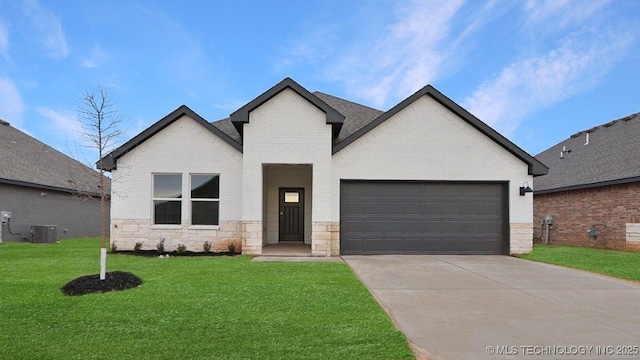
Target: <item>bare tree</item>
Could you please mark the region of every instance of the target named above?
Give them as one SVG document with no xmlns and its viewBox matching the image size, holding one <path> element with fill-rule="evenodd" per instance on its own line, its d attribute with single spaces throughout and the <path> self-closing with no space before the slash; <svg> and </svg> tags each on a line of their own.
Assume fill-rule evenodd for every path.
<svg viewBox="0 0 640 360">
<path fill-rule="evenodd" d="M 115 147 L 118 138 L 122 136 L 123 132 L 120 128 L 122 120 L 119 113 L 116 108 L 114 101 L 108 92 L 99 86 L 95 91 L 85 91 L 82 96 L 78 112 L 81 118 L 82 128 L 81 134 L 87 142 L 89 147 L 97 150 L 99 158 L 97 165 L 99 172 L 99 187 L 101 214 L 100 280 L 104 280 L 106 276 L 106 259 L 107 247 L 106 240 L 107 212 L 106 214 L 107 201 L 109 196 L 106 184 L 105 172 L 102 160 L 107 153 Z"/>
</svg>

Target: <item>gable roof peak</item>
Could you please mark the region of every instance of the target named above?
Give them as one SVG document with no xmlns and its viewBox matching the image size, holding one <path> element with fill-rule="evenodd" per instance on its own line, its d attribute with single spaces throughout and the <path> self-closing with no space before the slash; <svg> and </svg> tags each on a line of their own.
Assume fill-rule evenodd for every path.
<svg viewBox="0 0 640 360">
<path fill-rule="evenodd" d="M 344 122 L 344 116 L 289 77 L 286 78 L 234 112 L 230 116 L 231 121 L 242 138 L 243 134 L 243 125 L 249 122 L 249 113 L 257 108 L 287 88 L 292 90 L 304 98 L 326 114 L 326 123 L 332 125 L 333 138 L 337 137 Z"/>
<path fill-rule="evenodd" d="M 333 152 L 334 154 L 341 150 L 368 132 L 424 96 L 430 97 L 499 145 L 521 160 L 528 165 L 528 174 L 535 176 L 546 175 L 549 169 L 541 162 L 526 152 L 489 126 L 436 89 L 432 85 L 428 84 L 393 107 L 379 116 L 368 124 L 352 134 L 335 146 Z"/>
<path fill-rule="evenodd" d="M 96 168 L 102 168 L 107 171 L 111 171 L 117 168 L 117 160 L 128 152 L 135 148 L 142 143 L 174 122 L 186 115 L 207 129 L 237 150 L 242 152 L 242 146 L 228 135 L 207 121 L 184 104 L 183 104 L 166 116 L 152 125 L 151 126 L 105 156 L 96 163 Z"/>
</svg>

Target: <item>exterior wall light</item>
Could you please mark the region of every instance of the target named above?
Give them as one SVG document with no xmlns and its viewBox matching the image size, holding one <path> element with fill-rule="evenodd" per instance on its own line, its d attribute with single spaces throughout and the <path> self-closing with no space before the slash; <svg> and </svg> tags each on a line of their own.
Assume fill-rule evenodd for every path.
<svg viewBox="0 0 640 360">
<path fill-rule="evenodd" d="M 532 193 L 533 191 L 533 189 L 529 186 L 528 182 L 525 182 L 524 181 L 523 186 L 522 185 L 519 189 L 520 196 L 525 196 L 525 193 Z"/>
</svg>

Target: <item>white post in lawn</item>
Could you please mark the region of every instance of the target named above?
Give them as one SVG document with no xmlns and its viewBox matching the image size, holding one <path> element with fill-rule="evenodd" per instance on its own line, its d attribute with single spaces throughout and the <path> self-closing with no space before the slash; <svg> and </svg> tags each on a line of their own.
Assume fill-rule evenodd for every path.
<svg viewBox="0 0 640 360">
<path fill-rule="evenodd" d="M 100 280 L 105 280 L 106 276 L 106 263 L 107 249 L 105 248 L 101 248 L 100 251 Z"/>
</svg>

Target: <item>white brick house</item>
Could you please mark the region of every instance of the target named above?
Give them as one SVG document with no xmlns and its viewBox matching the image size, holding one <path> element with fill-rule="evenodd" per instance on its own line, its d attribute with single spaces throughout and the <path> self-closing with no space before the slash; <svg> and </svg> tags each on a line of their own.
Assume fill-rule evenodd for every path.
<svg viewBox="0 0 640 360">
<path fill-rule="evenodd" d="M 183 105 L 105 157 L 102 165 L 114 175 L 111 215 L 111 240 L 116 242 L 119 249 L 130 249 L 139 241 L 152 248 L 163 238 L 168 249 L 184 243 L 191 250 L 201 251 L 205 241 L 212 243 L 215 251 L 224 251 L 232 242 L 246 254 L 261 254 L 264 246 L 281 242 L 310 243 L 312 255 L 325 256 L 344 254 L 501 254 L 530 252 L 532 245 L 532 227 L 533 197 L 529 194 L 521 195 L 521 187 L 533 183 L 533 177 L 547 173 L 545 166 L 432 87 L 426 86 L 388 111 L 383 112 L 318 92 L 311 93 L 288 77 L 223 120 L 210 123 Z"/>
</svg>

